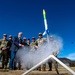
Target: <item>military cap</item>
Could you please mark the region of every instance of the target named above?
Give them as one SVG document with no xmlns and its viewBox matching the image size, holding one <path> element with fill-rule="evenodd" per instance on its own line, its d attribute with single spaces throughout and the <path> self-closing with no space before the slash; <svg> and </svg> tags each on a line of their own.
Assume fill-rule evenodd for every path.
<svg viewBox="0 0 75 75">
<path fill-rule="evenodd" d="M 22 38 L 25 39 L 26 39 L 26 37 Z"/>
<path fill-rule="evenodd" d="M 12 35 L 9 35 L 9 38 L 12 38 Z"/>
<path fill-rule="evenodd" d="M 32 37 L 32 39 L 35 39 L 35 37 Z"/>
<path fill-rule="evenodd" d="M 28 40 L 30 40 L 29 37 Z"/>
<path fill-rule="evenodd" d="M 7 34 L 4 34 L 2 35 L 7 37 Z"/>
<path fill-rule="evenodd" d="M 39 33 L 39 35 L 42 35 L 42 33 Z"/>
</svg>

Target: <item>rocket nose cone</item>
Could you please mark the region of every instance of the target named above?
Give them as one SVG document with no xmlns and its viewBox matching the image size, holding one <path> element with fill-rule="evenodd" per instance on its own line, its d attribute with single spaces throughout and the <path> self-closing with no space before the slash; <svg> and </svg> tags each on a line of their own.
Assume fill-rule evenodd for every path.
<svg viewBox="0 0 75 75">
<path fill-rule="evenodd" d="M 43 14 L 45 14 L 45 10 L 43 8 Z"/>
</svg>

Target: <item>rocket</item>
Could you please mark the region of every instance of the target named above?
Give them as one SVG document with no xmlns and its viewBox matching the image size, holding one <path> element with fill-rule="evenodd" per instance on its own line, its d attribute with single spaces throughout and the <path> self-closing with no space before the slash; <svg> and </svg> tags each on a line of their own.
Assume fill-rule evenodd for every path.
<svg viewBox="0 0 75 75">
<path fill-rule="evenodd" d="M 46 35 L 50 34 L 49 33 L 47 21 L 46 16 L 46 12 L 43 8 L 43 16 L 44 20 L 45 30 L 43 34 L 44 35 L 48 34 Z"/>
</svg>

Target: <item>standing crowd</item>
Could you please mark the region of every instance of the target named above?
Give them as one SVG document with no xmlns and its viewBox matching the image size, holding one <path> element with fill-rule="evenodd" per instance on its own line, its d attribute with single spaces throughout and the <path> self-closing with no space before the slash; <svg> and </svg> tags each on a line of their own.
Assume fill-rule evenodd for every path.
<svg viewBox="0 0 75 75">
<path fill-rule="evenodd" d="M 2 69 L 7 69 L 8 68 L 12 70 L 20 69 L 18 70 L 22 69 L 21 64 L 22 63 L 18 62 L 18 69 L 16 66 L 16 60 L 15 57 L 16 59 L 16 54 L 19 49 L 24 47 L 27 46 L 33 48 L 37 50 L 37 48 L 43 44 L 43 43 L 47 41 L 47 40 L 45 37 L 44 39 L 41 32 L 40 34 L 39 32 L 38 37 L 37 41 L 35 37 L 32 37 L 32 41 L 31 43 L 29 38 L 28 40 L 25 36 L 22 40 L 22 32 L 20 32 L 19 31 L 18 36 L 12 37 L 12 35 L 9 35 L 9 39 L 7 41 L 7 34 L 3 34 L 3 38 L 1 39 L 0 40 L 0 58 L 2 62 Z M 59 74 L 58 69 L 57 62 L 56 62 L 53 60 L 49 60 L 48 63 L 49 67 L 49 71 L 52 71 L 52 62 L 54 62 L 54 65 L 57 73 Z M 40 70 L 46 71 L 46 64 L 42 64 L 44 65 L 38 67 L 37 70 L 42 71 Z M 53 38 L 53 37 L 50 37 L 51 41 L 55 40 Z M 8 64 L 9 62 L 9 66 L 7 66 Z"/>
</svg>

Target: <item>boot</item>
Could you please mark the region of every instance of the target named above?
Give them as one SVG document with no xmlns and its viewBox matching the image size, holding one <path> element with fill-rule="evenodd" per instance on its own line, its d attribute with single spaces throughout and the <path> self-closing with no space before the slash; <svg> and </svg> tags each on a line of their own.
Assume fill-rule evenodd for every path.
<svg viewBox="0 0 75 75">
<path fill-rule="evenodd" d="M 52 71 L 52 62 L 48 62 L 49 68 L 48 72 L 49 71 Z"/>
<path fill-rule="evenodd" d="M 41 67 L 42 66 L 38 67 L 38 70 L 41 71 Z"/>
<path fill-rule="evenodd" d="M 42 69 L 42 71 L 46 71 L 46 64 L 43 64 Z"/>
<path fill-rule="evenodd" d="M 7 69 L 7 65 L 6 66 L 5 64 L 4 69 Z"/>
</svg>

